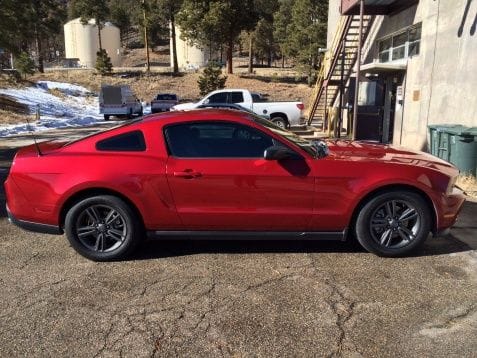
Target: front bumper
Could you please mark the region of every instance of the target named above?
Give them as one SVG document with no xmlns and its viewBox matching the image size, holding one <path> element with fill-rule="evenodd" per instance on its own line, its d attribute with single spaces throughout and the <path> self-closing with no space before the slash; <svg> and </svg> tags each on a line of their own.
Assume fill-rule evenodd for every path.
<svg viewBox="0 0 477 358">
<path fill-rule="evenodd" d="M 438 219 L 438 224 L 436 229 L 433 234 L 436 236 L 440 236 L 445 235 L 454 224 L 462 208 L 465 201 L 465 196 L 462 190 L 456 187 L 454 187 L 451 193 L 442 196 L 440 202 L 440 209 Z"/>
<path fill-rule="evenodd" d="M 9 221 L 13 224 L 25 230 L 33 232 L 48 234 L 60 235 L 63 234 L 63 230 L 60 227 L 53 225 L 38 223 L 17 219 L 11 212 L 6 204 L 6 209 Z"/>
</svg>

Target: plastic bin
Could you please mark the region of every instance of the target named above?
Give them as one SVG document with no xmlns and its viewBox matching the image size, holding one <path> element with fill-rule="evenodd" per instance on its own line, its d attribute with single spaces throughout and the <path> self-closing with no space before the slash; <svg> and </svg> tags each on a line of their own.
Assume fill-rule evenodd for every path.
<svg viewBox="0 0 477 358">
<path fill-rule="evenodd" d="M 468 128 L 462 125 L 450 125 L 445 124 L 441 125 L 429 125 L 429 152 L 433 155 L 449 161 L 447 148 L 449 143 L 449 135 L 448 130 L 455 132 L 462 131 Z M 440 151 L 439 148 L 443 148 Z"/>
<path fill-rule="evenodd" d="M 430 136 L 430 150 L 432 154 L 453 164 L 458 167 L 461 172 L 476 175 L 477 171 L 477 127 L 470 128 L 460 125 L 434 125 L 429 126 Z"/>
</svg>

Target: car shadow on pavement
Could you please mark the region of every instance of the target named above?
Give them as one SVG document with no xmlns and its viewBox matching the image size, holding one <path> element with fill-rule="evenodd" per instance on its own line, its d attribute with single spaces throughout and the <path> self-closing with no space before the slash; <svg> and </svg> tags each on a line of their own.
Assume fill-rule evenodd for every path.
<svg viewBox="0 0 477 358">
<path fill-rule="evenodd" d="M 162 258 L 194 255 L 203 254 L 243 254 L 266 253 L 336 253 L 363 254 L 368 254 L 359 244 L 352 240 L 344 242 L 336 241 L 322 241 L 316 240 L 312 241 L 298 240 L 276 240 L 270 239 L 254 241 L 250 240 L 190 240 L 183 239 L 179 240 L 152 240 L 144 242 L 130 260 L 149 260 Z M 407 257 L 418 257 L 444 255 L 469 251 L 473 249 L 467 244 L 450 235 L 444 237 L 434 238 L 430 237 L 420 249 Z"/>
</svg>

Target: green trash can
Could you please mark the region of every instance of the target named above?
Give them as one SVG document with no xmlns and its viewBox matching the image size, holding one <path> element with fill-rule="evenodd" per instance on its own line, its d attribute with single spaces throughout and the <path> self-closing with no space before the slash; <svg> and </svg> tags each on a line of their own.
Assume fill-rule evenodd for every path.
<svg viewBox="0 0 477 358">
<path fill-rule="evenodd" d="M 461 126 L 453 126 L 441 129 L 441 133 L 438 151 L 438 156 L 443 159 L 448 161 L 456 166 L 463 173 L 475 175 L 477 158 L 477 143 L 475 140 L 475 135 L 467 127 Z"/>
<path fill-rule="evenodd" d="M 439 125 L 435 125 L 429 125 L 429 152 L 433 155 L 445 160 L 449 161 L 449 156 L 450 154 L 449 149 L 450 141 L 448 129 L 454 132 L 461 130 L 462 131 L 468 127 L 461 125 L 443 124 Z"/>
<path fill-rule="evenodd" d="M 477 127 L 471 127 L 466 130 L 466 133 L 473 136 L 474 138 L 474 149 L 475 165 L 474 170 L 472 174 L 477 178 Z"/>
</svg>

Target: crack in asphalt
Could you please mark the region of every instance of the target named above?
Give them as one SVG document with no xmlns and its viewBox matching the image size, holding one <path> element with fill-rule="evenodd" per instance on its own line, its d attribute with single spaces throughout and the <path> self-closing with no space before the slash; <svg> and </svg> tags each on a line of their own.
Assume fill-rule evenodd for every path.
<svg viewBox="0 0 477 358">
<path fill-rule="evenodd" d="M 460 325 L 473 315 L 477 314 L 477 304 L 475 303 L 464 309 L 462 313 L 456 314 L 452 316 L 447 317 L 443 322 L 429 326 L 427 329 L 421 331 L 421 333 L 431 330 L 435 331 L 435 333 L 443 333 L 456 327 Z"/>
<path fill-rule="evenodd" d="M 38 257 L 39 253 L 37 252 L 35 252 L 23 262 L 19 268 L 21 270 L 25 269 L 30 263 L 34 258 Z"/>
<path fill-rule="evenodd" d="M 336 349 L 326 356 L 329 357 L 339 357 L 343 356 L 343 351 L 345 343 L 348 339 L 346 326 L 349 321 L 355 314 L 355 307 L 357 306 L 358 302 L 349 297 L 335 282 L 337 281 L 330 275 L 325 275 L 324 271 L 320 271 L 312 254 L 308 253 L 307 255 L 310 261 L 310 265 L 315 273 L 325 278 L 321 281 L 330 289 L 330 294 L 324 299 L 336 317 L 335 324 L 339 332 L 336 343 Z M 353 342 L 346 342 L 353 347 L 352 351 L 361 354 Z"/>
</svg>

